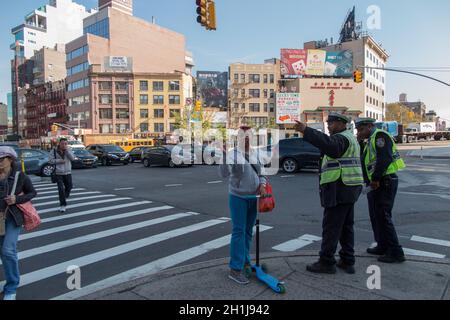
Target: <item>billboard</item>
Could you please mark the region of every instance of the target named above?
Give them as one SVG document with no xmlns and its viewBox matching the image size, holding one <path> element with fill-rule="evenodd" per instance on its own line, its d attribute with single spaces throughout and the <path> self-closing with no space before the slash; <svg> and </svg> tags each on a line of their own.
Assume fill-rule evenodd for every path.
<svg viewBox="0 0 450 320">
<path fill-rule="evenodd" d="M 351 50 L 344 51 L 332 52 L 327 52 L 326 56 L 325 69 L 324 76 L 342 77 L 351 77 L 353 74 L 353 54 Z"/>
<path fill-rule="evenodd" d="M 299 93 L 278 93 L 276 96 L 276 120 L 277 124 L 295 124 L 295 120 L 300 121 L 301 119 L 301 101 Z"/>
<path fill-rule="evenodd" d="M 197 71 L 197 92 L 200 98 L 203 102 L 203 107 L 211 107 L 216 108 L 227 109 L 228 105 L 228 72 L 217 72 Z"/>
<path fill-rule="evenodd" d="M 109 56 L 104 58 L 104 71 L 107 72 L 132 72 L 133 68 L 133 58 L 131 57 L 119 56 Z"/>
<path fill-rule="evenodd" d="M 319 76 L 342 77 L 351 77 L 353 74 L 353 54 L 351 50 L 328 52 L 324 50 L 314 50 L 292 49 L 281 49 L 281 74 L 284 76 Z"/>
</svg>

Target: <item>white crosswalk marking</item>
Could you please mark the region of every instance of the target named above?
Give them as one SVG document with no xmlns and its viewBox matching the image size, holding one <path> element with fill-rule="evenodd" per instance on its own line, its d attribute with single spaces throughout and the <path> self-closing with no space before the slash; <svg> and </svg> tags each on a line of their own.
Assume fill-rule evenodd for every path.
<svg viewBox="0 0 450 320">
<path fill-rule="evenodd" d="M 406 248 L 403 249 L 406 255 L 416 256 L 434 258 L 443 259 L 447 256 L 441 254 L 430 252 L 417 250 Z"/>
<path fill-rule="evenodd" d="M 87 197 L 75 198 L 73 194 L 71 198 L 66 201 L 69 203 L 77 201 L 90 200 L 94 199 L 107 198 L 115 197 L 115 195 L 103 195 L 91 196 Z M 34 205 L 36 208 L 45 206 L 50 205 L 59 204 L 59 201 L 49 201 L 51 202 L 46 202 L 35 204 Z"/>
<path fill-rule="evenodd" d="M 72 300 L 116 285 L 151 275 L 163 270 L 193 259 L 209 252 L 229 245 L 231 238 L 232 237 L 229 235 L 202 244 L 198 246 L 185 250 L 157 260 L 142 266 L 117 275 L 93 284 L 84 287 L 80 290 L 70 292 L 56 297 L 51 300 Z M 260 232 L 263 232 L 272 229 L 271 227 L 261 225 Z"/>
<path fill-rule="evenodd" d="M 58 194 L 58 190 L 52 190 L 54 191 L 37 192 L 38 195 L 56 194 Z M 84 191 L 87 189 L 81 188 L 76 188 L 71 190 L 73 191 L 71 192 L 80 191 Z"/>
<path fill-rule="evenodd" d="M 56 190 L 59 188 L 56 186 L 52 186 L 54 187 L 45 187 L 40 188 L 38 187 L 34 189 L 39 192 L 40 191 Z"/>
<path fill-rule="evenodd" d="M 146 238 L 121 245 L 81 257 L 70 260 L 26 274 L 21 276 L 21 286 L 23 286 L 58 275 L 58 274 L 65 273 L 68 266 L 74 265 L 81 267 L 88 265 L 135 250 L 149 246 L 164 241 L 189 233 L 227 222 L 226 220 L 220 219 L 216 219 L 181 228 Z M 0 284 L 1 287 L 5 284 L 3 280 Z"/>
<path fill-rule="evenodd" d="M 102 204 L 105 203 L 122 201 L 126 200 L 130 200 L 133 199 L 128 197 L 124 197 L 122 198 L 118 198 L 105 200 L 89 202 L 78 204 L 71 205 L 67 208 L 70 209 L 72 209 L 86 206 Z M 38 209 L 38 213 L 41 214 L 52 212 L 57 212 L 59 208 L 49 208 L 51 209 L 39 210 Z"/>
<path fill-rule="evenodd" d="M 292 252 L 313 244 L 315 242 L 320 241 L 323 239 L 322 238 L 311 235 L 306 234 L 297 239 L 292 240 L 281 244 L 274 247 L 272 248 L 275 250 L 283 252 Z"/>
<path fill-rule="evenodd" d="M 411 241 L 419 242 L 424 243 L 436 245 L 441 246 L 450 247 L 450 241 L 444 240 L 435 239 L 423 237 L 415 236 L 414 235 L 411 239 Z"/>
<path fill-rule="evenodd" d="M 51 199 L 58 198 L 60 197 L 58 196 L 60 195 L 56 194 L 51 196 L 37 197 L 32 200 L 33 204 L 34 203 L 38 201 Z M 94 192 L 90 192 L 72 193 L 72 197 L 84 195 L 90 195 L 99 194 L 102 192 L 95 191 Z"/>
<path fill-rule="evenodd" d="M 166 210 L 173 209 L 173 207 L 167 206 L 161 206 L 163 207 L 152 208 L 116 215 L 86 221 L 54 228 L 47 229 L 26 234 L 20 236 L 18 240 L 25 240 L 55 233 L 83 227 L 111 221 L 130 217 L 134 216 Z M 79 216 L 110 210 L 107 208 L 101 208 L 99 209 L 94 209 L 87 212 L 83 212 L 76 214 Z M 122 208 L 146 204 L 149 202 L 145 201 L 143 202 L 136 202 L 128 204 L 122 205 L 119 207 Z M 55 217 L 58 218 L 66 218 L 64 217 Z M 117 209 L 118 206 L 114 207 Z"/>
</svg>

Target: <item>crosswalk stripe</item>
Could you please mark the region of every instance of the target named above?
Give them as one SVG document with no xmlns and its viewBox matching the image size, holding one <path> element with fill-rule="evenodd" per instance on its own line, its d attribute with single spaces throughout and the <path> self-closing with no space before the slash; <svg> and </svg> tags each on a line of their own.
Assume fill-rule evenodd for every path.
<svg viewBox="0 0 450 320">
<path fill-rule="evenodd" d="M 77 198 L 69 198 L 67 202 L 71 203 L 71 202 L 87 200 L 98 199 L 102 198 L 106 198 L 117 197 L 114 195 L 96 195 L 98 196 L 93 196 Z M 39 203 L 34 205 L 36 208 L 39 207 L 56 204 L 59 204 L 59 201 L 49 201 L 51 202 L 47 202 Z"/>
<path fill-rule="evenodd" d="M 135 211 L 117 215 L 109 216 L 92 220 L 85 221 L 68 225 L 57 227 L 52 228 L 21 235 L 18 240 L 25 240 L 34 238 L 55 233 L 97 224 L 135 216 L 167 210 L 173 209 L 173 207 L 167 206 L 161 206 L 163 207 L 149 208 L 143 210 Z M 150 203 L 147 200 L 142 202 L 135 202 L 118 206 L 108 207 L 90 210 L 91 211 L 82 212 L 78 213 L 77 216 L 86 215 L 111 210 L 124 208 L 141 205 Z M 54 217 L 57 218 L 65 218 L 63 217 Z"/>
<path fill-rule="evenodd" d="M 272 249 L 283 252 L 292 252 L 313 244 L 315 242 L 320 241 L 323 239 L 322 238 L 311 235 L 306 234 L 297 239 L 292 240 L 273 247 Z"/>
<path fill-rule="evenodd" d="M 70 292 L 51 299 L 52 300 L 73 300 L 110 287 L 131 281 L 137 279 L 155 274 L 163 270 L 167 269 L 205 254 L 209 252 L 229 245 L 231 238 L 231 234 L 205 243 L 200 245 L 171 255 L 157 260 L 142 266 L 127 271 L 119 274 L 84 287 L 79 290 Z M 260 231 L 263 232 L 272 229 L 272 227 L 261 225 Z"/>
<path fill-rule="evenodd" d="M 163 217 L 142 222 L 120 227 L 104 231 L 86 235 L 68 240 L 58 242 L 28 250 L 19 253 L 19 260 L 29 258 L 38 255 L 53 251 L 100 239 L 123 233 L 130 231 L 135 230 L 176 220 L 197 215 L 199 213 L 188 212 L 190 213 L 181 213 Z M 0 265 L 2 264 L 0 260 Z"/>
<path fill-rule="evenodd" d="M 45 191 L 58 189 L 58 187 L 56 186 L 52 186 L 54 187 L 47 187 L 40 188 L 38 187 L 34 189 L 37 191 Z"/>
<path fill-rule="evenodd" d="M 95 201 L 91 202 L 87 202 L 79 204 L 70 205 L 68 209 L 72 209 L 86 206 L 102 204 L 105 203 L 122 201 L 127 200 L 131 200 L 133 199 L 128 197 L 124 197 L 122 198 L 117 198 L 105 200 Z M 47 213 L 54 212 L 58 211 L 59 208 L 49 208 L 51 209 L 39 210 L 38 209 L 38 213 L 41 214 Z"/>
<path fill-rule="evenodd" d="M 216 219 L 207 221 L 170 231 L 121 245 L 80 257 L 51 266 L 22 275 L 21 276 L 21 286 L 25 286 L 66 272 L 67 267 L 74 265 L 81 267 L 101 261 L 136 250 L 183 235 L 197 231 L 220 224 L 227 222 L 223 219 Z M 3 280 L 0 285 L 1 286 L 5 285 Z"/>
<path fill-rule="evenodd" d="M 32 200 L 33 203 L 35 203 L 36 201 L 45 200 L 56 198 L 59 198 L 59 196 L 60 195 L 56 194 L 51 196 L 37 197 Z M 90 192 L 72 193 L 72 196 L 91 195 L 96 194 L 100 194 L 101 192 L 96 191 L 92 191 Z"/>
<path fill-rule="evenodd" d="M 441 246 L 450 247 L 450 241 L 444 240 L 435 239 L 417 236 L 413 236 L 411 239 L 411 241 L 424 243 L 436 245 Z"/>
<path fill-rule="evenodd" d="M 412 249 L 404 248 L 404 253 L 407 255 L 416 256 L 434 258 L 443 259 L 447 256 L 444 255 L 431 252 L 416 250 Z"/>
<path fill-rule="evenodd" d="M 53 190 L 53 191 L 37 192 L 38 195 L 55 194 L 58 194 L 58 190 Z M 73 191 L 71 192 L 78 191 L 84 191 L 87 189 L 81 188 L 76 188 L 71 190 Z"/>
<path fill-rule="evenodd" d="M 33 185 L 35 188 L 46 187 L 54 186 L 57 184 L 49 183 L 44 183 L 40 184 L 39 182 L 39 184 L 33 183 Z"/>
</svg>

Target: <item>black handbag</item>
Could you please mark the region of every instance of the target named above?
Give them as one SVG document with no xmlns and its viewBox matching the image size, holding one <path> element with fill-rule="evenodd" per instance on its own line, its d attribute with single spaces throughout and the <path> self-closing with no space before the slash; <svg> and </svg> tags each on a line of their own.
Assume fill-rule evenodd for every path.
<svg viewBox="0 0 450 320">
<path fill-rule="evenodd" d="M 53 167 L 53 170 L 51 176 L 51 182 L 53 183 L 57 183 L 56 170 L 56 162 L 57 158 L 56 149 L 53 149 L 55 161 L 55 163 Z"/>
</svg>

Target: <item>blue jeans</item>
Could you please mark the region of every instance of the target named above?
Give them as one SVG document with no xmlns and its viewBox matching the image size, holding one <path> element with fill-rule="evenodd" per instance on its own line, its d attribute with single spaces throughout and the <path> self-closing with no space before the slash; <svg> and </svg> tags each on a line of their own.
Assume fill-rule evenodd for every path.
<svg viewBox="0 0 450 320">
<path fill-rule="evenodd" d="M 17 227 L 14 221 L 10 216 L 6 220 L 6 232 L 5 236 L 0 236 L 0 244 L 1 248 L 0 257 L 2 261 L 3 266 L 6 280 L 6 283 L 3 289 L 4 294 L 15 294 L 20 282 L 19 263 L 18 265 L 17 246 L 18 239 L 22 228 L 21 227 Z"/>
<path fill-rule="evenodd" d="M 243 270 L 244 266 L 251 263 L 250 251 L 253 235 L 253 227 L 255 226 L 257 215 L 257 198 L 241 198 L 230 194 L 229 201 L 233 229 L 230 247 L 230 253 L 231 259 L 230 264 L 230 268 L 237 271 Z"/>
</svg>

